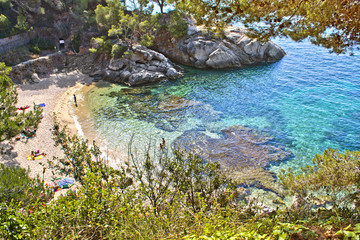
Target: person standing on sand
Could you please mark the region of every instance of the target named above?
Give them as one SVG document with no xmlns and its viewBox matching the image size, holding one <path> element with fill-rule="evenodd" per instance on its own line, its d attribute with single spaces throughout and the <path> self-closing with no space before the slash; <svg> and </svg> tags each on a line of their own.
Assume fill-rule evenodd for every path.
<svg viewBox="0 0 360 240">
<path fill-rule="evenodd" d="M 75 93 L 73 96 L 74 97 L 74 101 L 76 108 L 77 106 L 77 101 Z"/>
</svg>

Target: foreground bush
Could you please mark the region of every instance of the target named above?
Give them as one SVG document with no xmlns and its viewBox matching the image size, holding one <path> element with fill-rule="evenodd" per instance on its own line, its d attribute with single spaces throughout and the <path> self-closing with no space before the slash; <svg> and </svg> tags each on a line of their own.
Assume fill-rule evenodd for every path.
<svg viewBox="0 0 360 240">
<path fill-rule="evenodd" d="M 48 194 L 45 189 L 42 181 L 38 178 L 34 179 L 29 177 L 28 170 L 17 167 L 7 167 L 0 163 L 0 201 L 4 203 L 9 203 L 12 201 L 21 203 L 21 205 L 26 205 L 37 200 L 41 200 L 43 201 L 47 200 Z"/>
<path fill-rule="evenodd" d="M 69 191 L 57 200 L 47 204 L 37 201 L 33 201 L 25 206 L 12 203 L 2 205 L 0 209 L 0 237 L 7 239 L 177 239 L 325 239 L 358 239 L 360 235 L 360 224 L 358 224 L 359 209 L 343 206 L 343 212 L 336 207 L 321 209 L 307 203 L 293 208 L 284 207 L 276 210 L 266 211 L 258 200 L 249 198 L 245 201 L 241 201 L 236 198 L 239 191 L 229 179 L 222 174 L 218 164 L 205 162 L 196 156 L 175 151 L 169 155 L 165 152 L 150 154 L 149 145 L 142 154 L 135 154 L 130 143 L 129 150 L 129 161 L 119 170 L 114 170 L 106 165 L 97 146 L 88 147 L 87 141 L 75 136 L 68 136 L 65 129 L 56 122 L 52 130 L 56 144 L 63 148 L 65 156 L 56 169 L 79 180 L 82 185 L 77 191 Z M 298 189 L 286 183 L 292 180 L 292 184 L 305 183 L 309 189 L 314 190 L 313 184 L 321 185 L 318 180 L 314 182 L 316 174 L 320 174 L 333 163 L 332 158 L 339 160 L 345 157 L 349 165 L 356 168 L 358 162 L 349 156 L 356 156 L 357 152 L 343 154 L 331 151 L 317 157 L 319 164 L 310 171 L 309 176 L 291 173 L 282 176 L 283 182 L 292 190 Z M 349 178 L 355 180 L 351 182 L 357 191 L 357 177 Z M 325 187 L 332 183 L 327 182 L 322 184 Z M 328 155 L 333 156 L 327 160 Z"/>
</svg>

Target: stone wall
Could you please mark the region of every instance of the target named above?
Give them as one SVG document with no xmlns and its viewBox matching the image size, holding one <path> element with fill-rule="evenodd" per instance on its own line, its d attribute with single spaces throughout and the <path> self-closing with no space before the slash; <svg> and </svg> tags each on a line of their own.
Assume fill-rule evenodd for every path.
<svg viewBox="0 0 360 240">
<path fill-rule="evenodd" d="M 35 38 L 35 33 L 33 32 L 25 32 L 27 33 L 23 33 L 12 36 L 6 38 L 0 39 L 0 55 L 4 54 L 9 51 L 13 49 L 27 44 L 34 38 Z"/>
</svg>

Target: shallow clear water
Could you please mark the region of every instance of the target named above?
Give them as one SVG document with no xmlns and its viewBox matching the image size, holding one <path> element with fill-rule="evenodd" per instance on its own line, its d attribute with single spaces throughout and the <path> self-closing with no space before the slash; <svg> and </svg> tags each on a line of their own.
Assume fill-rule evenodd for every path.
<svg viewBox="0 0 360 240">
<path fill-rule="evenodd" d="M 172 82 L 164 82 L 136 88 L 138 92 L 128 95 L 124 94 L 126 87 L 112 84 L 102 84 L 87 93 L 86 100 L 94 119 L 94 124 L 98 135 L 114 148 L 122 151 L 126 150 L 131 136 L 135 133 L 135 145 L 143 146 L 150 142 L 154 144 L 160 143 L 162 136 L 169 143 L 185 131 L 194 129 L 203 131 L 213 137 L 218 137 L 221 129 L 237 124 L 248 126 L 262 130 L 273 136 L 277 144 L 283 145 L 294 153 L 294 157 L 288 161 L 271 166 L 272 170 L 276 171 L 280 168 L 292 167 L 296 168 L 310 163 L 314 155 L 328 148 L 360 150 L 360 53 L 354 56 L 330 54 L 328 50 L 308 43 L 296 43 L 286 39 L 279 39 L 274 41 L 287 52 L 286 56 L 278 62 L 239 69 L 218 71 L 186 68 L 187 72 L 183 78 Z M 165 111 L 160 107 L 170 99 L 191 100 L 188 104 L 199 107 L 185 107 L 177 111 Z"/>
</svg>

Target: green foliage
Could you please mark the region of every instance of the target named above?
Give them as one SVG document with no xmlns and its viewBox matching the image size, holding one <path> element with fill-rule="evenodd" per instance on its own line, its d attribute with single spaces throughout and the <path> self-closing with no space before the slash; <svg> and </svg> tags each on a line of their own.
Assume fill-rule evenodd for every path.
<svg viewBox="0 0 360 240">
<path fill-rule="evenodd" d="M 298 196 L 311 202 L 317 199 L 324 199 L 332 204 L 335 209 L 348 209 L 353 202 L 359 202 L 360 198 L 359 192 L 360 182 L 360 152 L 356 151 L 351 152 L 347 150 L 341 154 L 339 150 L 329 149 L 324 151 L 324 155 L 316 155 L 313 161 L 314 165 L 303 168 L 300 175 L 290 171 L 286 172 L 283 170 L 279 177 L 285 186 L 294 193 L 296 193 Z"/>
<path fill-rule="evenodd" d="M 75 33 L 74 33 L 71 39 L 71 44 L 72 48 L 76 51 L 74 52 L 79 52 L 82 40 L 82 34 L 81 32 L 77 32 Z"/>
<path fill-rule="evenodd" d="M 187 34 L 188 26 L 183 17 L 180 13 L 179 11 L 172 11 L 170 15 L 170 20 L 171 21 L 167 22 L 166 28 L 168 32 L 169 31 L 173 37 L 178 38 L 180 38 L 186 35 Z"/>
<path fill-rule="evenodd" d="M 174 156 L 169 156 L 164 152 L 159 152 L 150 157 L 149 150 L 145 151 L 144 160 L 133 153 L 133 148 L 129 146 L 131 161 L 122 170 L 112 174 L 106 180 L 103 173 L 105 167 L 107 172 L 111 172 L 110 168 L 103 165 L 94 165 L 85 169 L 82 179 L 82 186 L 75 192 L 69 191 L 62 197 L 45 205 L 35 202 L 22 208 L 14 203 L 2 204 L 0 208 L 0 237 L 7 239 L 17 239 L 21 238 L 36 239 L 147 239 L 301 239 L 317 239 L 329 237 L 340 237 L 346 239 L 356 239 L 359 235 L 359 224 L 349 225 L 348 221 L 343 220 L 342 227 L 336 229 L 328 225 L 324 226 L 317 217 L 324 217 L 318 213 L 314 215 L 316 221 L 295 219 L 289 221 L 289 212 L 279 210 L 271 214 L 263 213 L 256 203 L 237 201 L 233 201 L 231 194 L 224 196 L 230 204 L 223 204 L 218 194 L 215 186 L 222 185 L 220 189 L 226 189 L 229 184 L 220 184 L 222 176 L 216 165 L 208 165 L 193 155 L 186 156 L 175 151 Z M 193 188 L 197 196 L 195 212 L 190 196 Z M 317 236 L 313 230 L 314 226 L 320 233 L 332 232 L 337 234 Z M 75 143 L 70 136 L 66 141 L 70 145 Z M 207 196 L 207 192 L 212 196 L 211 202 Z M 209 188 L 215 190 L 210 193 Z M 82 154 L 87 155 L 85 150 Z"/>
<path fill-rule="evenodd" d="M 106 6 L 101 5 L 99 4 L 95 10 L 96 17 L 96 21 L 98 25 L 101 29 L 109 30 L 112 26 L 112 25 L 117 24 L 120 20 L 120 13 L 124 11 L 124 7 L 121 2 L 121 1 L 117 0 L 113 1 L 106 0 Z"/>
<path fill-rule="evenodd" d="M 149 35 L 143 35 L 141 38 L 141 40 L 139 42 L 140 45 L 147 47 L 151 47 L 153 45 L 154 41 L 154 37 Z"/>
<path fill-rule="evenodd" d="M 341 236 L 343 239 L 348 240 L 355 239 L 359 239 L 360 237 L 360 223 L 357 223 L 354 228 L 353 230 L 350 230 L 351 226 L 352 228 L 351 224 L 346 227 L 343 229 L 342 229 L 337 232 L 336 233 L 337 236 Z"/>
<path fill-rule="evenodd" d="M 97 24 L 96 21 L 96 17 L 94 11 L 90 10 L 84 10 L 83 15 L 83 17 L 85 21 L 84 26 L 84 30 L 94 30 L 98 29 L 96 27 Z"/>
<path fill-rule="evenodd" d="M 236 200 L 236 192 L 233 183 L 222 174 L 219 163 L 207 163 L 195 155 L 174 151 L 168 155 L 167 150 L 150 152 L 151 145 L 146 146 L 144 154 L 139 156 L 131 141 L 129 147 L 129 161 L 116 170 L 107 165 L 99 148 L 95 144 L 90 148 L 82 138 L 68 135 L 65 128 L 55 121 L 52 131 L 56 145 L 60 145 L 64 153 L 64 158 L 55 163 L 62 173 L 69 174 L 80 180 L 81 185 L 76 192 L 69 191 L 62 197 L 47 204 L 43 204 L 33 199 L 25 205 L 12 202 L 0 204 L 0 237 L 8 239 L 144 239 L 317 239 L 329 237 L 326 233 L 333 233 L 330 238 L 357 239 L 360 233 L 360 224 L 352 224 L 358 222 L 359 212 L 356 210 L 347 215 L 335 208 L 324 211 L 310 211 L 306 216 L 284 209 L 266 213 L 255 199 L 245 202 Z M 322 155 L 317 155 L 314 160 L 314 166 L 304 169 L 304 174 L 298 175 L 291 173 L 282 176 L 283 181 L 293 192 L 301 192 L 301 184 L 312 191 L 325 187 L 331 189 L 346 188 L 347 184 L 358 186 L 359 179 L 359 152 L 328 150 Z M 0 177 L 0 181 L 12 181 L 17 187 L 23 180 L 24 170 L 14 169 L 7 169 L 14 177 Z M 333 179 L 339 174 L 338 169 L 341 163 L 349 166 L 344 171 L 356 171 L 338 182 Z"/>
<path fill-rule="evenodd" d="M 54 161 L 49 161 L 49 167 L 64 175 L 73 177 L 82 184 L 85 184 L 84 179 L 88 174 L 95 174 L 103 180 L 107 182 L 115 176 L 119 177 L 123 180 L 123 176 L 120 171 L 107 167 L 105 159 L 102 158 L 100 149 L 94 144 L 90 149 L 88 146 L 88 141 L 83 139 L 76 135 L 70 136 L 68 135 L 66 126 L 61 126 L 55 117 L 54 120 L 54 124 L 51 130 L 55 144 L 55 146 L 60 146 L 60 147 L 64 154 L 64 158 L 54 157 Z"/>
<path fill-rule="evenodd" d="M 315 233 L 315 232 L 304 226 L 299 224 L 287 223 L 278 223 L 278 225 L 277 225 L 272 233 L 273 236 L 277 237 L 277 239 L 288 239 L 291 235 L 298 234 L 296 235 L 301 235 L 307 239 L 313 239 L 317 236 Z"/>
<path fill-rule="evenodd" d="M 48 39 L 42 38 L 36 38 L 31 41 L 31 45 L 36 46 L 41 50 L 54 50 L 56 46 L 55 45 L 54 41 Z"/>
<path fill-rule="evenodd" d="M 19 214 L 18 212 L 20 208 L 19 204 L 17 205 L 13 203 L 8 204 L 4 203 L 0 203 L 0 237 L 4 239 L 25 239 L 23 238 L 29 237 L 29 227 L 21 216 L 19 218 Z"/>
<path fill-rule="evenodd" d="M 91 170 L 93 165 L 92 158 L 92 151 L 88 148 L 87 141 L 84 140 L 76 135 L 68 136 L 66 132 L 66 126 L 62 127 L 55 118 L 53 127 L 51 130 L 55 144 L 55 146 L 59 146 L 63 151 L 65 156 L 64 158 L 54 157 L 55 162 L 59 162 L 59 164 L 55 164 L 51 161 L 49 161 L 49 166 L 56 170 L 61 174 L 63 174 L 67 176 L 71 176 L 82 183 L 87 170 Z"/>
<path fill-rule="evenodd" d="M 153 24 L 152 17 L 144 14 L 141 10 L 138 15 L 136 12 L 130 14 L 125 11 L 123 5 L 118 1 L 111 1 L 107 0 L 107 6 L 98 5 L 95 11 L 96 15 L 96 20 L 100 29 L 107 32 L 108 36 L 112 38 L 117 38 L 127 42 L 130 48 L 135 43 L 139 43 L 145 46 L 152 46 L 154 37 L 154 32 L 156 29 Z"/>
<path fill-rule="evenodd" d="M 88 49 L 93 53 L 102 54 L 110 54 L 112 50 L 113 43 L 109 40 L 106 40 L 106 37 L 101 37 L 99 38 L 92 38 L 91 41 L 92 48 Z"/>
<path fill-rule="evenodd" d="M 8 9 L 11 7 L 11 0 L 0 0 L 0 8 L 5 9 L 3 10 Z"/>
<path fill-rule="evenodd" d="M 7 17 L 5 15 L 1 14 L 0 17 L 0 38 L 4 38 L 9 36 L 10 31 L 11 27 L 11 24 Z"/>
<path fill-rule="evenodd" d="M 234 21 L 241 22 L 246 27 L 251 30 L 249 33 L 251 37 L 256 37 L 262 40 L 266 40 L 272 37 L 281 36 L 289 37 L 297 41 L 308 38 L 315 44 L 330 48 L 333 52 L 340 53 L 350 49 L 360 44 L 360 27 L 358 23 L 360 19 L 356 9 L 358 9 L 359 5 L 358 1 L 348 1 L 326 0 L 322 1 L 314 0 L 305 1 L 301 0 L 286 1 L 278 0 L 254 0 L 234 1 L 222 0 L 218 1 L 196 0 L 175 1 L 173 0 L 169 2 L 175 3 L 177 8 L 193 15 L 199 24 L 204 24 L 208 26 L 224 27 Z"/>
<path fill-rule="evenodd" d="M 30 46 L 30 47 L 29 51 L 34 54 L 40 54 L 41 52 L 40 47 L 39 49 L 38 45 L 34 45 Z"/>
<path fill-rule="evenodd" d="M 12 34 L 16 34 L 20 32 L 23 32 L 30 31 L 30 28 L 26 17 L 23 13 L 21 9 L 20 8 L 17 18 L 17 23 L 12 30 Z"/>
<path fill-rule="evenodd" d="M 16 87 L 8 76 L 8 75 L 12 68 L 7 67 L 4 63 L 0 63 L 0 127 L 0 142 L 4 140 L 9 139 L 19 134 L 24 129 L 36 128 L 40 121 L 42 111 L 40 107 L 34 104 L 33 111 L 27 112 L 18 112 L 16 106 L 17 100 L 17 96 Z"/>
<path fill-rule="evenodd" d="M 42 181 L 38 178 L 34 179 L 29 177 L 29 171 L 21 168 L 15 167 L 7 167 L 0 163 L 0 201 L 8 204 L 12 201 L 16 202 L 20 202 L 24 205 L 26 205 L 37 200 L 43 201 L 46 200 L 48 194 L 45 189 Z"/>
<path fill-rule="evenodd" d="M 199 211 L 204 208 L 207 209 L 219 203 L 224 207 L 230 203 L 234 193 L 235 188 L 233 183 L 225 177 L 225 175 L 221 172 L 219 163 L 206 163 L 198 157 L 190 154 L 186 155 L 180 152 L 175 150 L 172 157 L 162 153 L 158 156 L 150 156 L 150 145 L 146 150 L 144 160 L 132 154 L 132 147 L 130 143 L 129 148 L 133 178 L 138 181 L 141 192 L 150 202 L 155 212 L 158 213 L 164 201 L 173 199 L 178 193 L 184 198 L 191 208 L 194 213 Z"/>
<path fill-rule="evenodd" d="M 113 58 L 121 58 L 123 56 L 127 49 L 127 47 L 122 45 L 116 44 L 115 43 L 112 47 L 111 54 Z"/>
</svg>

